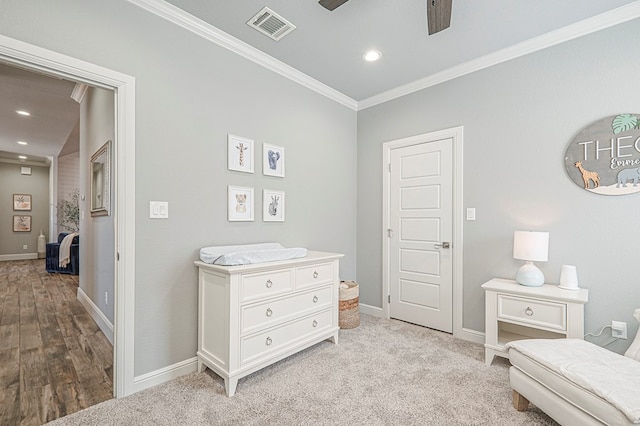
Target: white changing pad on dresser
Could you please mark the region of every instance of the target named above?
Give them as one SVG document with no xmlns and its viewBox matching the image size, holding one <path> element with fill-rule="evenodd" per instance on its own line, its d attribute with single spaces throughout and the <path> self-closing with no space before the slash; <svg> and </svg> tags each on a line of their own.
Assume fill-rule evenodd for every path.
<svg viewBox="0 0 640 426">
<path fill-rule="evenodd" d="M 278 243 L 260 243 L 255 244 L 224 246 L 219 246 L 205 247 L 200 250 L 200 260 L 205 263 L 228 266 L 261 263 L 305 257 L 307 256 L 307 249 L 303 248 L 287 248 Z"/>
</svg>

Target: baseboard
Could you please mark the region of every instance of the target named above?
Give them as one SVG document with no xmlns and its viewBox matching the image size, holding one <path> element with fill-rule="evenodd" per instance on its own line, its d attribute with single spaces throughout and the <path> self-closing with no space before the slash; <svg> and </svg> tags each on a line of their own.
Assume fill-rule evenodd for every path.
<svg viewBox="0 0 640 426">
<path fill-rule="evenodd" d="M 134 377 L 134 393 L 168 381 L 193 372 L 197 372 L 197 357 L 194 357 L 175 364 L 138 376 Z"/>
<path fill-rule="evenodd" d="M 384 318 L 384 314 L 382 308 L 372 306 L 364 304 L 360 303 L 362 304 L 359 304 L 359 309 L 362 314 L 365 314 L 380 318 Z"/>
<path fill-rule="evenodd" d="M 14 254 L 0 255 L 0 261 L 24 260 L 37 259 L 38 259 L 38 253 L 25 253 L 21 254 Z"/>
<path fill-rule="evenodd" d="M 114 342 L 113 329 L 113 325 L 98 307 L 86 294 L 81 288 L 78 288 L 77 293 L 77 298 L 79 301 L 85 308 L 101 330 L 107 338 L 111 342 L 112 346 Z"/>
<path fill-rule="evenodd" d="M 485 333 L 470 329 L 462 328 L 461 332 L 454 337 L 464 340 L 469 341 L 474 343 L 483 344 L 485 343 Z"/>
</svg>

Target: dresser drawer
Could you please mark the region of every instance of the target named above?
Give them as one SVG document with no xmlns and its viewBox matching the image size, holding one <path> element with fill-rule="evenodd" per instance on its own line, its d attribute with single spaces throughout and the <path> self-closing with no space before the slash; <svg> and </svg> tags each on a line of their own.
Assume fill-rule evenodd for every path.
<svg viewBox="0 0 640 426">
<path fill-rule="evenodd" d="M 241 339 L 241 364 L 245 364 L 253 360 L 265 357 L 280 350 L 284 350 L 296 341 L 304 339 L 308 336 L 331 327 L 332 325 L 332 313 L 331 308 L 314 314 L 266 331 Z"/>
<path fill-rule="evenodd" d="M 273 299 L 267 302 L 242 306 L 241 332 L 243 335 L 261 330 L 305 314 L 317 310 L 331 306 L 332 301 L 332 286 L 322 288 L 277 299 Z"/>
<path fill-rule="evenodd" d="M 242 276 L 241 283 L 241 300 L 244 301 L 259 299 L 285 293 L 293 290 L 293 269 L 286 269 L 254 274 L 247 274 Z"/>
<path fill-rule="evenodd" d="M 333 280 L 333 263 L 326 263 L 304 267 L 296 268 L 296 288 L 302 288 L 329 282 Z"/>
<path fill-rule="evenodd" d="M 513 296 L 502 294 L 498 294 L 497 318 L 513 322 L 541 327 L 561 331 L 566 331 L 567 327 L 566 322 L 567 305 L 563 303 L 559 303 Z"/>
</svg>

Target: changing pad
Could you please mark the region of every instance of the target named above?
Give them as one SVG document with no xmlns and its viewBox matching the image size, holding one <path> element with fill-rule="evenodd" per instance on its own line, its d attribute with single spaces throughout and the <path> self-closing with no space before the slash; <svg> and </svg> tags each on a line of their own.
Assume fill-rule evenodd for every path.
<svg viewBox="0 0 640 426">
<path fill-rule="evenodd" d="M 506 346 L 517 350 L 579 386 L 599 396 L 620 410 L 633 423 L 640 423 L 640 390 L 637 385 L 640 381 L 640 363 L 632 359 L 625 357 L 579 339 L 534 339 L 508 342 Z"/>
<path fill-rule="evenodd" d="M 200 260 L 205 263 L 228 266 L 261 263 L 305 257 L 307 256 L 307 249 L 303 248 L 287 248 L 278 243 L 260 243 L 255 244 L 224 246 L 219 246 L 205 247 L 200 250 Z"/>
</svg>

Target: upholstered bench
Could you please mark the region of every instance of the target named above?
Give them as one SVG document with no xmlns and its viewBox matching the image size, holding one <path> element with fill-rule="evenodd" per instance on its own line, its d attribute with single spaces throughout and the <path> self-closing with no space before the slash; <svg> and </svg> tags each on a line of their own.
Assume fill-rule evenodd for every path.
<svg viewBox="0 0 640 426">
<path fill-rule="evenodd" d="M 530 401 L 562 425 L 630 425 L 640 423 L 640 361 L 640 338 L 636 337 L 635 341 L 624 356 L 579 339 L 535 339 L 514 341 L 507 344 L 511 364 L 510 373 L 510 383 L 514 392 L 513 399 L 514 407 L 520 411 L 526 410 Z M 640 320 L 640 308 L 635 314 Z"/>
</svg>

